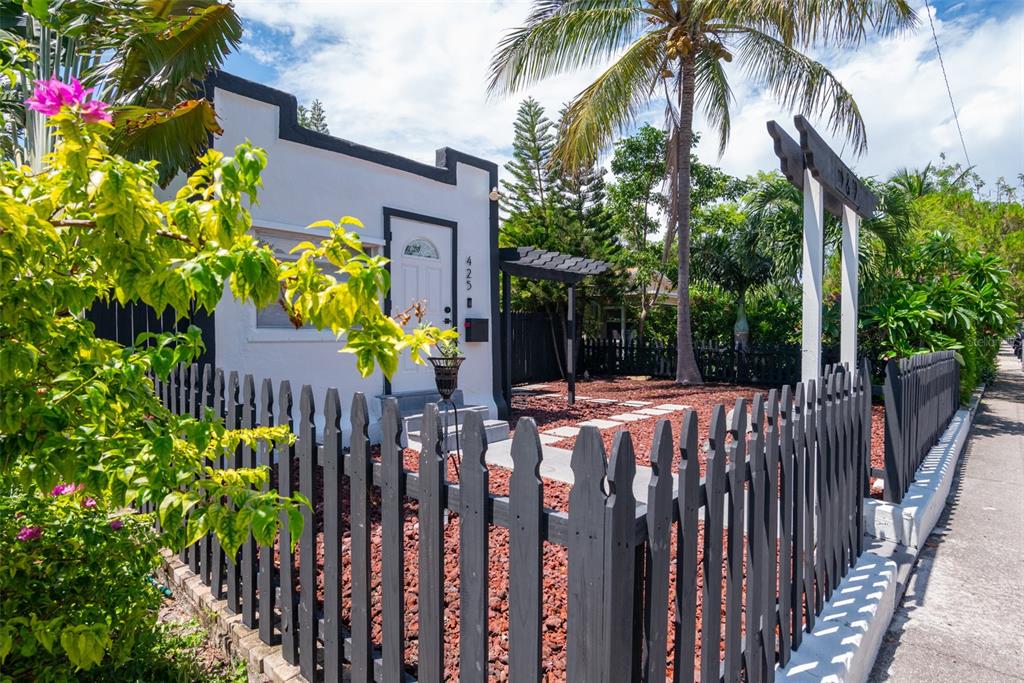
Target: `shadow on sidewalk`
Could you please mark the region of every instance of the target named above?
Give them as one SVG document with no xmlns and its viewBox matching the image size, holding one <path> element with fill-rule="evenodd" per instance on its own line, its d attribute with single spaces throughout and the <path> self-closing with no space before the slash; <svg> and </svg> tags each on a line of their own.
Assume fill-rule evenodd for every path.
<svg viewBox="0 0 1024 683">
<path fill-rule="evenodd" d="M 1001 363 L 999 376 L 986 391 L 985 397 L 977 411 L 963 452 L 957 464 L 946 505 L 932 532 L 926 540 L 908 581 L 908 589 L 897 608 L 869 677 L 872 683 L 896 680 L 888 674 L 894 660 L 907 625 L 916 610 L 926 605 L 931 572 L 935 562 L 941 554 L 946 537 L 955 521 L 961 501 L 965 468 L 973 456 L 976 443 L 971 439 L 1010 435 L 1024 435 L 1024 422 L 993 413 L 987 403 L 1000 400 L 1013 403 L 1024 400 L 1024 373 L 1019 372 L 1016 366 L 1007 367 Z"/>
</svg>

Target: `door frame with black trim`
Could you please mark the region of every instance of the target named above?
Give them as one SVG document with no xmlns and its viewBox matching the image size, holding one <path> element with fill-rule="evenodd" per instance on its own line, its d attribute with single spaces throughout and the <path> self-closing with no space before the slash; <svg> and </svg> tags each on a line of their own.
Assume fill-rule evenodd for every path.
<svg viewBox="0 0 1024 683">
<path fill-rule="evenodd" d="M 426 311 L 425 322 L 443 328 L 458 327 L 456 268 L 458 253 L 458 227 L 456 221 L 385 206 L 383 223 L 385 240 L 384 254 L 389 260 L 388 268 L 391 275 L 391 286 L 385 298 L 384 309 L 391 315 L 399 313 L 418 300 L 424 300 Z M 391 380 L 384 378 L 384 394 L 390 394 L 432 390 L 434 385 L 432 366 L 415 365 L 407 355 L 403 353 L 398 369 Z M 431 273 L 434 269 L 431 263 L 435 258 L 440 264 L 440 276 L 435 282 Z M 439 293 L 441 302 L 431 301 L 431 292 Z M 419 321 L 413 318 L 406 327 L 416 326 Z M 416 277 L 416 284 L 407 280 Z"/>
</svg>

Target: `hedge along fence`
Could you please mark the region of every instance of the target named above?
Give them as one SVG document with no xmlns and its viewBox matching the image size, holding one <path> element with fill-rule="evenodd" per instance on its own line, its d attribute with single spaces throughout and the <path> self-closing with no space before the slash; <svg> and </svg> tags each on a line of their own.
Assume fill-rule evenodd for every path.
<svg viewBox="0 0 1024 683">
<path fill-rule="evenodd" d="M 236 558 L 226 558 L 214 537 L 183 550 L 184 561 L 269 645 L 280 641 L 285 659 L 298 665 L 308 680 L 339 681 L 346 661 L 354 681 L 440 680 L 445 677 L 445 603 L 458 600 L 458 675 L 463 681 L 486 681 L 498 665 L 488 652 L 491 557 L 488 532 L 498 526 L 508 531 L 508 609 L 508 678 L 516 682 L 541 679 L 544 585 L 542 557 L 546 543 L 565 549 L 567 612 L 565 660 L 555 672 L 575 681 L 665 680 L 670 667 L 676 681 L 772 681 L 776 663 L 784 665 L 862 549 L 862 510 L 870 448 L 869 387 L 866 373 L 833 368 L 817 382 L 738 401 L 730 416 L 721 404 L 713 410 L 706 450 L 699 445 L 696 413 L 685 413 L 678 443 L 667 420 L 659 422 L 652 450 L 648 505 L 637 504 L 633 491 L 636 460 L 628 431 L 617 433 L 609 463 L 597 428 L 587 427 L 578 436 L 571 461 L 574 477 L 566 511 L 546 509 L 539 469 L 543 454 L 534 420 L 521 418 L 515 433 L 508 496 L 491 493 L 483 426 L 478 415 L 467 416 L 459 481 L 447 481 L 437 407 L 428 405 L 417 472 L 404 469 L 397 402 L 385 399 L 379 460 L 369 446 L 367 401 L 357 393 L 352 403 L 348 450 L 343 448 L 338 392 L 329 390 L 322 412 L 325 433 L 318 440 L 312 391 L 303 386 L 296 415 L 289 383 L 274 384 L 236 375 L 192 366 L 155 385 L 168 407 L 195 415 L 210 406 L 231 426 L 290 425 L 297 443 L 276 450 L 242 448 L 213 464 L 218 467 L 278 464 L 281 494 L 291 494 L 294 470 L 298 469 L 298 489 L 323 511 L 323 599 L 319 601 L 314 510 L 303 510 L 305 523 L 296 558 L 288 549 L 286 522 L 277 563 L 273 547 L 258 547 L 250 537 Z M 417 501 L 418 658 L 406 659 L 404 519 L 409 501 Z M 380 544 L 380 642 L 372 639 L 371 545 Z M 459 520 L 458 552 L 450 556 L 444 545 L 446 510 Z M 445 579 L 446 563 L 458 563 L 457 599 Z M 370 514 L 374 490 L 380 491 L 380 518 Z M 322 490 L 314 484 L 322 465 Z"/>
<path fill-rule="evenodd" d="M 952 350 L 915 355 L 909 358 L 889 360 L 885 367 L 884 397 L 885 407 L 885 443 L 883 496 L 886 501 L 900 503 L 907 492 L 923 459 L 941 437 L 960 404 L 960 366 Z"/>
<path fill-rule="evenodd" d="M 785 345 L 769 345 L 753 346 L 740 350 L 728 345 L 697 343 L 694 348 L 696 362 L 704 380 L 769 386 L 793 384 L 800 380 L 801 355 L 799 346 Z M 594 375 L 638 375 L 674 378 L 676 371 L 676 346 L 671 344 L 586 338 L 581 341 L 580 369 Z M 838 349 L 827 347 L 824 351 L 824 362 L 829 363 L 838 361 Z"/>
</svg>

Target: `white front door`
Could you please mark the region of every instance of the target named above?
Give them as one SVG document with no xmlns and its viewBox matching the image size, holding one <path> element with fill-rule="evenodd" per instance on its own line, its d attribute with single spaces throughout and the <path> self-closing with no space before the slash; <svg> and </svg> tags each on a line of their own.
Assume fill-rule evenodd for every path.
<svg viewBox="0 0 1024 683">
<path fill-rule="evenodd" d="M 393 217 L 391 221 L 391 306 L 393 315 L 403 311 L 417 302 L 421 302 L 426 312 L 422 320 L 443 330 L 454 326 L 452 291 L 452 245 L 454 232 L 451 228 L 408 219 Z M 433 370 L 429 363 L 418 365 L 412 362 L 407 350 L 402 353 L 397 371 L 391 381 L 393 393 L 434 389 Z M 405 329 L 412 329 L 420 323 L 413 315 Z"/>
</svg>

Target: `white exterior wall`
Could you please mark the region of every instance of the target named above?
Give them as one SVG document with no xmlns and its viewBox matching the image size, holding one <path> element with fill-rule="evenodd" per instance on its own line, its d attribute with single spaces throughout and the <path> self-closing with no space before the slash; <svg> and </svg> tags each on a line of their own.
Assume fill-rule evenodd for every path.
<svg viewBox="0 0 1024 683">
<path fill-rule="evenodd" d="M 307 239 L 326 230 L 307 231 L 303 227 L 322 218 L 334 221 L 349 214 L 363 222 L 366 243 L 384 245 L 384 207 L 457 222 L 457 250 L 452 266 L 457 270 L 453 295 L 457 316 L 453 324 L 460 332 L 460 346 L 467 356 L 459 377 L 466 403 L 486 405 L 495 417 L 492 346 L 501 322 L 491 307 L 497 280 L 491 269 L 492 202 L 488 198 L 492 180 L 488 170 L 459 162 L 454 185 L 337 152 L 279 138 L 279 107 L 217 87 L 213 98 L 225 134 L 214 141 L 216 149 L 229 153 L 245 139 L 266 150 L 268 157 L 258 204 L 251 209 L 254 229 L 267 228 L 294 232 L 296 237 Z M 354 391 L 365 393 L 372 419 L 379 416 L 380 403 L 376 397 L 384 392 L 384 378 L 380 371 L 364 379 L 357 373 L 354 356 L 338 352 L 341 345 L 330 332 L 307 329 L 257 329 L 255 307 L 239 303 L 227 290 L 215 313 L 216 362 L 219 367 L 277 381 L 289 379 L 297 402 L 300 386 L 310 383 L 319 406 L 328 387 L 338 387 L 345 413 L 344 427 Z M 466 343 L 462 332 L 465 317 L 490 319 L 490 341 L 485 343 Z M 466 290 L 465 265 L 467 257 L 473 258 L 472 289 Z M 393 311 L 406 307 L 395 300 Z M 467 297 L 472 297 L 473 307 L 467 308 Z"/>
</svg>

